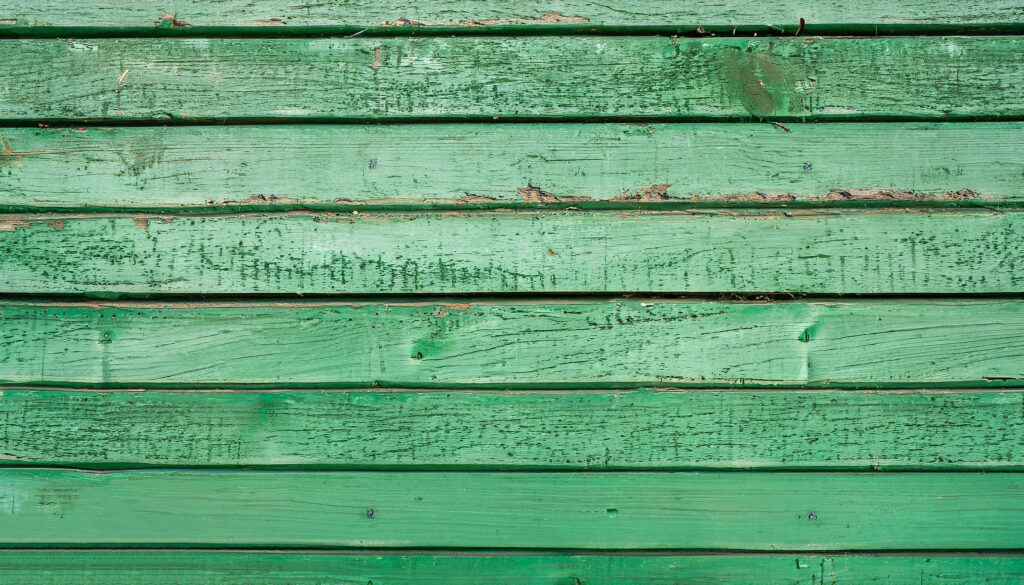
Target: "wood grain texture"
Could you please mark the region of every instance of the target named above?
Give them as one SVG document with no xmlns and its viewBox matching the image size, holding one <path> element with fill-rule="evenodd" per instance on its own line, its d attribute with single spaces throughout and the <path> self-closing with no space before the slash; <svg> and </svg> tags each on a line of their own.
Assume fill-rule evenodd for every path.
<svg viewBox="0 0 1024 585">
<path fill-rule="evenodd" d="M 822 293 L 1014 293 L 1024 291 L 1024 214 L 1017 212 L 847 212 L 826 214 L 571 212 L 556 213 L 292 214 L 225 216 L 5 216 L 0 222 L 0 268 L 4 293 L 352 293 L 356 294 L 534 292 L 765 292 L 788 291 Z"/>
<path fill-rule="evenodd" d="M 1024 394 L 1017 392 L 752 392 L 730 391 L 667 392 L 661 391 L 492 393 L 480 392 L 116 392 L 7 390 L 0 395 L 0 456 L 5 464 L 107 468 L 141 466 L 327 466 L 352 469 L 390 468 L 517 469 L 834 469 L 995 470 L 1024 469 Z"/>
<path fill-rule="evenodd" d="M 218 39 L 73 39 L 11 40 L 1 44 L 0 120 L 92 120 L 265 119 L 378 120 L 418 118 L 511 119 L 528 118 L 629 117 L 688 119 L 863 119 L 886 118 L 954 119 L 1024 115 L 1024 72 L 1018 57 L 1024 49 L 1024 38 L 1011 36 L 863 38 L 734 38 L 594 37 L 541 37 Z"/>
<path fill-rule="evenodd" d="M 1024 200 L 1024 122 L 962 123 L 916 123 L 790 124 L 790 133 L 769 124 L 535 124 L 293 125 L 77 128 L 0 128 L 0 207 L 14 210 L 137 209 L 347 209 L 362 205 L 397 207 L 495 207 L 635 205 L 724 205 L 729 206 L 1018 204 Z M 547 194 L 527 201 L 519 191 L 533 186 Z"/>
<path fill-rule="evenodd" d="M 0 583 L 7 585 L 51 585 L 58 582 L 84 585 L 364 585 L 369 582 L 380 585 L 477 585 L 482 582 L 497 585 L 573 585 L 580 582 L 590 585 L 708 585 L 807 585 L 811 583 L 882 583 L 892 585 L 1018 585 L 1024 577 L 1024 559 L 1018 556 L 974 555 L 902 555 L 898 556 L 836 555 L 680 555 L 636 556 L 577 555 L 571 556 L 461 554 L 453 557 L 424 554 L 384 554 L 158 551 L 0 551 Z"/>
<path fill-rule="evenodd" d="M 242 547 L 517 548 L 790 550 L 1018 549 L 1024 547 L 1024 480 L 1020 474 L 916 473 L 877 474 L 752 472 L 736 473 L 504 473 L 216 471 L 125 471 L 100 474 L 80 471 L 0 469 L 0 508 L 7 513 L 0 527 L 0 544 L 34 545 Z"/>
<path fill-rule="evenodd" d="M 126 28 L 150 29 L 161 26 L 179 29 L 202 27 L 286 27 L 399 28 L 457 27 L 470 28 L 517 26 L 569 29 L 610 26 L 666 27 L 679 24 L 690 30 L 701 24 L 708 28 L 741 26 L 748 29 L 779 33 L 783 31 L 795 32 L 800 17 L 806 19 L 810 33 L 816 24 L 910 24 L 914 25 L 1024 23 L 1024 6 L 1017 0 L 1000 0 L 982 3 L 976 0 L 954 4 L 926 0 L 874 1 L 854 4 L 832 1 L 809 4 L 792 0 L 780 0 L 769 5 L 730 0 L 713 3 L 665 3 L 654 0 L 602 3 L 583 0 L 519 1 L 513 7 L 497 1 L 435 0 L 423 2 L 351 0 L 331 3 L 303 3 L 291 0 L 248 2 L 241 0 L 175 0 L 156 3 L 150 0 L 119 5 L 92 0 L 78 1 L 71 6 L 57 0 L 8 0 L 0 11 L 0 23 L 7 27 Z"/>
<path fill-rule="evenodd" d="M 0 382 L 9 383 L 150 387 L 154 386 L 387 387 L 532 387 L 741 386 L 876 387 L 1021 386 L 1024 379 L 1024 303 L 1012 300 L 962 301 L 905 301 L 752 303 L 611 301 L 348 304 L 338 303 L 53 303 L 7 302 L 0 309 Z"/>
</svg>

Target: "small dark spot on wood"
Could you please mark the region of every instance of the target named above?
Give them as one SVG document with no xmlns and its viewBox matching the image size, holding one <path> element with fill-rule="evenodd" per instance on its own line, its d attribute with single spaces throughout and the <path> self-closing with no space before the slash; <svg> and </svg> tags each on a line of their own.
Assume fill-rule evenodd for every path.
<svg viewBox="0 0 1024 585">
<path fill-rule="evenodd" d="M 374 518 L 375 514 L 375 513 L 374 509 L 370 508 L 371 509 L 367 509 L 366 514 L 367 517 L 370 518 Z"/>
<path fill-rule="evenodd" d="M 368 165 L 369 169 L 376 169 L 377 167 L 377 159 L 370 159 Z"/>
<path fill-rule="evenodd" d="M 806 172 L 811 172 L 813 169 L 813 164 L 808 162 L 807 163 L 803 163 L 803 170 Z"/>
<path fill-rule="evenodd" d="M 817 518 L 816 514 L 812 512 L 807 515 L 808 520 L 816 520 Z"/>
</svg>

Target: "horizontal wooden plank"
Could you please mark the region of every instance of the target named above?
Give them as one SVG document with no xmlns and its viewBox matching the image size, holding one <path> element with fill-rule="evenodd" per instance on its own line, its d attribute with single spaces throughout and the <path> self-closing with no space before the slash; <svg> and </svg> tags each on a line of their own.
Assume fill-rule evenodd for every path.
<svg viewBox="0 0 1024 585">
<path fill-rule="evenodd" d="M 72 303 L 7 302 L 0 307 L 0 382 L 11 383 L 152 387 L 173 386 L 368 387 L 595 387 L 736 385 L 741 386 L 876 387 L 1023 386 L 1024 303 L 1015 300 L 943 301 L 894 301 L 733 303 L 679 301 L 411 303 Z"/>
<path fill-rule="evenodd" d="M 84 215 L 5 216 L 0 222 L 0 269 L 4 276 L 2 290 L 11 293 L 326 293 L 675 292 L 954 293 L 1024 293 L 1024 212 L 936 212 L 850 211 L 826 214 L 570 212 L 378 214 L 286 214 L 223 216 Z"/>
<path fill-rule="evenodd" d="M 1020 474 L 922 473 L 852 474 L 848 473 L 710 472 L 576 474 L 572 473 L 310 472 L 272 471 L 131 471 L 96 473 L 76 471 L 4 469 L 0 471 L 0 508 L 8 512 L 0 526 L 0 544 L 27 546 L 90 546 L 291 547 L 653 549 L 796 550 L 1018 549 L 1024 547 L 1024 479 Z"/>
<path fill-rule="evenodd" d="M 1024 115 L 1024 69 L 1019 66 L 1024 36 L 859 38 L 693 38 L 596 36 L 553 38 L 540 37 L 215 39 L 73 39 L 11 40 L 1 44 L 0 120 L 89 120 L 276 119 L 371 120 L 422 118 L 510 119 L 546 117 L 657 117 L 709 119 L 817 119 L 914 118 L 952 119 Z"/>
<path fill-rule="evenodd" d="M 497 392 L 120 392 L 7 390 L 0 395 L 0 458 L 4 463 L 104 468 L 149 465 L 178 466 L 328 466 L 353 469 L 387 468 L 592 469 L 828 469 L 1001 470 L 1024 468 L 1024 394 L 1017 392 L 743 392 L 739 391 Z"/>
<path fill-rule="evenodd" d="M 591 585 L 707 585 L 805 585 L 809 583 L 882 583 L 896 585 L 1018 585 L 1024 577 L 1024 559 L 1018 556 L 976 555 L 965 556 L 945 555 L 760 555 L 576 555 L 414 554 L 317 553 L 162 551 L 8 551 L 0 552 L 0 562 L 4 568 L 0 582 L 22 585 L 51 585 L 55 582 L 83 585 L 208 585 L 315 585 L 370 582 L 381 585 L 479 585 L 569 585 L 579 582 Z"/>
<path fill-rule="evenodd" d="M 348 209 L 358 205 L 494 207 L 551 205 L 589 207 L 601 205 L 775 206 L 1019 204 L 1024 198 L 1024 122 L 789 124 L 789 132 L 769 124 L 561 124 L 267 125 L 82 128 L 0 128 L 0 208 L 29 210 L 122 209 Z"/>
<path fill-rule="evenodd" d="M 328 3 L 302 3 L 289 0 L 246 2 L 242 0 L 141 2 L 115 6 L 95 0 L 77 1 L 71 6 L 57 0 L 8 0 L 0 11 L 0 25 L 18 30 L 27 27 L 171 29 L 175 30 L 211 27 L 272 27 L 284 34 L 298 27 L 339 27 L 345 30 L 453 27 L 467 29 L 517 26 L 564 29 L 603 27 L 678 27 L 692 32 L 698 24 L 710 30 L 738 26 L 745 30 L 795 33 L 801 19 L 806 20 L 805 32 L 814 33 L 818 24 L 922 25 L 1024 23 L 1024 8 L 1018 0 L 1000 0 L 984 3 L 975 0 L 954 4 L 926 0 L 874 1 L 852 5 L 834 0 L 809 4 L 792 0 L 782 0 L 766 5 L 733 0 L 710 3 L 664 3 L 652 0 L 598 3 L 584 0 L 522 1 L 512 7 L 497 1 L 437 0 L 416 3 L 400 2 L 347 1 L 343 5 Z"/>
</svg>

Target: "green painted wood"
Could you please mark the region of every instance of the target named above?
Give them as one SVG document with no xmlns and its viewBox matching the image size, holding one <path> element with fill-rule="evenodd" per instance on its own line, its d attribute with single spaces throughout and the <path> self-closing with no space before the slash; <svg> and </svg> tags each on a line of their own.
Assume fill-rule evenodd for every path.
<svg viewBox="0 0 1024 585">
<path fill-rule="evenodd" d="M 572 212 L 377 214 L 290 214 L 223 216 L 7 216 L 0 220 L 0 269 L 5 293 L 453 293 L 508 292 L 733 292 L 792 291 L 822 293 L 1012 293 L 1024 291 L 1024 214 L 1016 212 L 845 212 L 838 214 L 718 213 Z"/>
<path fill-rule="evenodd" d="M 27 210 L 122 209 L 346 209 L 362 205 L 394 207 L 454 206 L 469 207 L 572 205 L 585 208 L 601 205 L 708 205 L 745 206 L 856 205 L 916 205 L 1020 204 L 1024 196 L 1024 123 L 914 123 L 790 124 L 790 133 L 770 124 L 557 124 L 272 125 L 84 128 L 0 128 L 0 208 Z M 530 186 L 545 192 L 547 197 L 529 191 Z"/>
<path fill-rule="evenodd" d="M 1 43 L 0 120 L 84 120 L 277 119 L 374 120 L 421 118 L 513 119 L 542 117 L 617 117 L 829 119 L 904 118 L 953 119 L 1024 115 L 1024 71 L 1018 58 L 1024 49 L 1024 37 L 997 36 L 969 37 L 832 38 L 723 38 L 703 39 L 593 36 L 554 38 L 535 37 L 220 39 L 74 39 L 12 40 Z"/>
<path fill-rule="evenodd" d="M 173 0 L 159 3 L 141 2 L 113 5 L 95 0 L 78 1 L 70 6 L 58 0 L 9 0 L 0 11 L 0 25 L 18 30 L 27 27 L 167 29 L 176 30 L 214 27 L 273 28 L 276 34 L 289 34 L 290 30 L 305 27 L 338 27 L 342 29 L 427 29 L 437 27 L 471 29 L 517 26 L 557 30 L 599 27 L 677 27 L 691 32 L 700 24 L 709 30 L 729 30 L 734 26 L 771 33 L 795 32 L 802 17 L 808 23 L 805 32 L 814 33 L 816 24 L 922 25 L 1024 23 L 1024 6 L 1017 0 L 999 0 L 985 3 L 974 0 L 953 5 L 932 0 L 875 1 L 850 4 L 834 1 L 812 3 L 785 0 L 765 5 L 734 0 L 712 3 L 663 3 L 656 0 L 601 3 L 582 0 L 529 1 L 517 2 L 514 7 L 495 1 L 439 0 L 415 3 L 360 0 L 330 3 L 305 3 L 289 0 L 250 2 L 239 0 Z"/>
<path fill-rule="evenodd" d="M 51 585 L 56 582 L 83 585 L 210 585 L 364 585 L 369 582 L 379 585 L 477 585 L 484 583 L 499 585 L 663 585 L 669 583 L 676 585 L 806 585 L 810 583 L 883 583 L 890 585 L 1018 585 L 1024 578 L 1024 559 L 1018 556 L 974 555 L 967 556 L 933 555 L 868 556 L 864 555 L 658 555 L 654 556 L 457 554 L 444 556 L 424 554 L 298 553 L 143 551 L 0 551 L 0 583 L 7 585 Z"/>
<path fill-rule="evenodd" d="M 564 473 L 312 472 L 260 471 L 132 471 L 99 473 L 64 470 L 0 470 L 0 508 L 7 512 L 0 529 L 0 543 L 6 546 L 93 546 L 475 548 L 813 550 L 1016 549 L 1024 547 L 1024 478 L 1019 474 L 922 473 L 852 474 L 848 473 L 714 472 L 568 474 Z"/>
<path fill-rule="evenodd" d="M 1024 303 L 1013 300 L 943 301 L 889 301 L 734 303 L 676 301 L 409 303 L 94 303 L 55 303 L 9 302 L 0 307 L 0 381 L 7 383 L 126 386 L 173 386 L 368 387 L 472 386 L 509 387 L 751 386 L 874 387 L 1022 386 L 1024 374 L 1020 348 L 1024 338 Z"/>
<path fill-rule="evenodd" d="M 1017 392 L 743 392 L 739 391 L 515 392 L 118 392 L 5 390 L 0 397 L 0 458 L 4 464 L 49 465 L 102 468 L 142 466 L 263 466 L 296 465 L 359 469 L 383 468 L 536 469 L 854 469 L 1003 470 L 1024 468 L 1024 394 Z"/>
</svg>

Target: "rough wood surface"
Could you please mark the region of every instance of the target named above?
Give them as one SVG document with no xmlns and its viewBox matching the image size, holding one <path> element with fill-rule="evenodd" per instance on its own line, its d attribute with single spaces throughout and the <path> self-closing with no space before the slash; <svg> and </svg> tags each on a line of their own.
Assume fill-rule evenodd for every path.
<svg viewBox="0 0 1024 585">
<path fill-rule="evenodd" d="M 482 385 L 492 387 L 602 387 L 735 385 L 740 386 L 878 387 L 1021 386 L 1024 381 L 1024 303 L 1014 300 L 942 301 L 888 301 L 741 303 L 671 301 L 410 303 L 100 303 L 96 304 L 9 302 L 0 307 L 0 382 L 11 383 L 128 386 L 240 386 L 256 384 L 279 388 L 353 386 L 413 387 Z"/>
<path fill-rule="evenodd" d="M 942 549 L 1021 549 L 1024 545 L 1024 478 L 1018 473 L 891 473 L 883 474 L 751 472 L 601 473 L 292 472 L 288 471 L 126 471 L 101 473 L 74 471 L 4 469 L 0 471 L 0 508 L 7 513 L 0 527 L 0 544 L 51 546 L 82 545 L 105 546 L 276 547 L 690 549 L 801 551 Z"/>
<path fill-rule="evenodd" d="M 363 585 L 370 582 L 379 585 L 480 585 L 572 585 L 577 582 L 592 585 L 695 585 L 804 585 L 822 583 L 882 583 L 889 585 L 1018 585 L 1024 578 L 1024 560 L 1019 556 L 976 555 L 960 556 L 946 554 L 885 556 L 871 555 L 659 555 L 637 556 L 609 555 L 576 555 L 572 556 L 468 554 L 438 556 L 427 553 L 408 554 L 237 552 L 162 551 L 66 551 L 0 551 L 0 583 L 7 585 L 51 585 L 64 582 L 80 585 Z"/>
<path fill-rule="evenodd" d="M 79 0 L 70 5 L 60 0 L 8 0 L 0 10 L 0 30 L 30 27 L 171 29 L 178 30 L 202 27 L 272 27 L 284 34 L 297 27 L 321 27 L 407 29 L 419 30 L 429 27 L 451 27 L 473 29 L 513 26 L 566 29 L 597 27 L 679 27 L 693 31 L 699 24 L 708 29 L 735 27 L 772 33 L 795 32 L 801 19 L 806 20 L 805 32 L 812 33 L 819 24 L 887 25 L 988 24 L 1024 22 L 1024 7 L 1019 0 L 971 1 L 952 4 L 933 0 L 870 1 L 851 4 L 834 0 L 812 3 L 782 0 L 769 4 L 730 0 L 711 3 L 640 1 L 599 3 L 584 0 L 520 1 L 513 6 L 492 0 L 434 0 L 415 2 L 348 0 L 344 2 L 314 3 L 280 0 L 255 2 L 240 0 L 175 0 L 159 2 L 148 0 L 113 5 L 99 0 Z"/>
<path fill-rule="evenodd" d="M 84 120 L 277 119 L 372 120 L 426 118 L 509 119 L 543 117 L 669 117 L 675 119 L 860 119 L 889 118 L 953 119 L 1024 115 L 1024 72 L 1018 56 L 1024 51 L 1024 36 L 860 38 L 703 38 L 593 36 L 550 38 L 535 37 L 219 39 L 72 39 L 10 40 L 0 44 L 0 120 Z"/>
<path fill-rule="evenodd" d="M 870 469 L 991 470 L 1024 469 L 1024 394 L 1017 392 L 743 392 L 739 391 L 501 392 L 160 392 L 6 391 L 0 395 L 0 457 L 4 464 L 57 465 L 76 467 L 301 465 L 345 468 L 572 469 Z"/>
<path fill-rule="evenodd" d="M 935 212 L 849 211 L 828 213 L 632 213 L 568 212 L 377 214 L 272 214 L 229 216 L 6 216 L 0 220 L 0 268 L 3 293 L 328 293 L 651 292 L 678 293 L 793 291 L 819 293 L 1014 293 L 1024 291 L 1024 214 L 1017 212 Z"/>
<path fill-rule="evenodd" d="M 770 124 L 538 124 L 292 125 L 78 128 L 0 128 L 0 206 L 10 209 L 282 209 L 302 207 L 342 209 L 361 205 L 491 207 L 499 206 L 702 205 L 956 205 L 1018 203 L 1024 200 L 1024 122 L 910 123 L 790 124 L 787 132 Z M 527 200 L 531 186 L 547 194 Z"/>
</svg>

